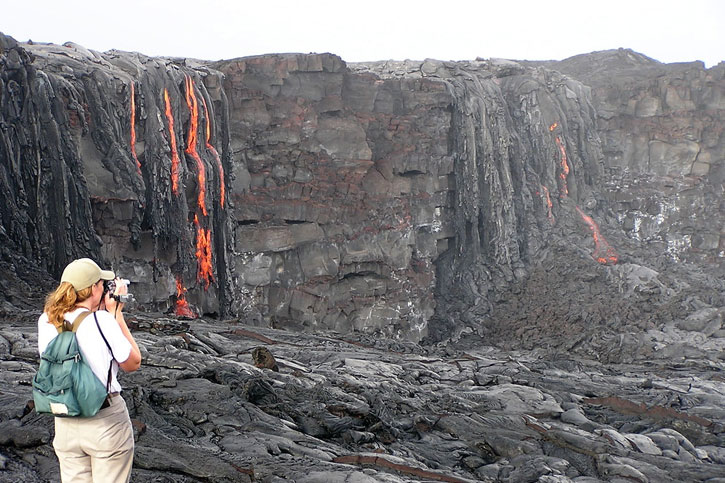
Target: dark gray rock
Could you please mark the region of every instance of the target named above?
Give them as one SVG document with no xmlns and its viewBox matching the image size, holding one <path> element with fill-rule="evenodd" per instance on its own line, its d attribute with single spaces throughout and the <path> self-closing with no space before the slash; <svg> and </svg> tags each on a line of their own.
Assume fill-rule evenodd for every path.
<svg viewBox="0 0 725 483">
<path fill-rule="evenodd" d="M 335 481 L 347 478 L 378 481 L 530 481 L 614 481 L 619 478 L 647 481 L 705 481 L 723 471 L 723 396 L 714 385 L 712 368 L 685 361 L 686 375 L 666 362 L 643 365 L 602 365 L 584 360 L 544 357 L 481 346 L 477 351 L 456 352 L 450 348 L 418 347 L 375 348 L 365 337 L 343 339 L 333 333 L 316 335 L 197 321 L 185 328 L 171 319 L 136 313 L 129 316 L 139 328 L 135 333 L 145 357 L 142 370 L 123 376 L 124 393 L 134 425 L 136 441 L 135 481 L 152 481 L 172 475 L 180 481 L 272 481 L 276 478 L 297 479 L 314 475 Z M 37 415 L 25 405 L 30 397 L 29 382 L 37 360 L 19 343 L 2 359 L 3 411 L 0 415 L 0 448 L 6 473 L 16 478 L 37 470 L 40 482 L 58 478 L 49 441 L 52 437 L 51 417 Z M 35 345 L 34 322 L 4 322 L 3 337 Z M 277 360 L 278 372 L 254 367 L 253 351 L 264 348 Z M 671 399 L 687 380 L 686 398 Z M 163 333 L 181 328 L 177 336 Z"/>
</svg>

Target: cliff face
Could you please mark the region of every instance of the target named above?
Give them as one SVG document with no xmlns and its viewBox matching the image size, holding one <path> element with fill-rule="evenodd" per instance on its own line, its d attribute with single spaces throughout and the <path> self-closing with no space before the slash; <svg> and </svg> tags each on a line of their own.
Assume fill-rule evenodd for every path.
<svg viewBox="0 0 725 483">
<path fill-rule="evenodd" d="M 723 188 L 725 178 L 725 62 L 708 70 L 699 62 L 665 65 L 629 50 L 620 49 L 575 57 L 546 65 L 580 80 L 590 86 L 606 165 L 610 168 L 606 191 L 622 226 L 631 237 L 645 242 L 656 253 L 664 251 L 670 259 L 700 261 L 709 264 L 718 259 L 721 263 L 725 247 Z"/>
<path fill-rule="evenodd" d="M 340 330 L 381 330 L 391 335 L 420 337 L 433 310 L 434 261 L 451 233 L 443 227 L 441 211 L 446 204 L 447 180 L 453 164 L 448 153 L 447 127 L 450 123 L 449 101 L 444 85 L 419 79 L 386 82 L 370 74 L 352 74 L 340 59 L 331 55 L 285 55 L 236 60 L 213 65 L 225 75 L 224 87 L 230 102 L 231 157 L 237 171 L 246 170 L 230 197 L 234 203 L 236 270 L 250 307 L 264 309 L 263 315 L 279 325 L 296 324 Z"/>
<path fill-rule="evenodd" d="M 208 312 L 224 311 L 228 272 L 226 267 L 227 211 L 220 201 L 224 160 L 213 147 L 215 142 L 226 157 L 228 140 L 218 126 L 224 123 L 225 105 L 212 80 L 202 78 L 217 75 L 203 69 L 183 68 L 170 61 L 146 58 L 135 54 L 97 54 L 76 46 L 39 45 L 22 48 L 11 39 L 2 36 L 2 167 L 2 224 L 10 245 L 57 277 L 70 259 L 87 255 L 111 264 L 118 273 L 138 284 L 136 291 L 142 304 L 162 302 L 191 285 L 205 294 L 198 299 L 201 310 Z"/>
<path fill-rule="evenodd" d="M 719 181 L 723 181 L 723 141 L 722 112 L 725 108 L 725 95 L 723 91 L 724 63 L 706 70 L 701 62 L 670 64 L 665 65 L 630 50 L 622 49 L 573 57 L 559 62 L 549 62 L 545 65 L 580 80 L 592 88 L 592 99 L 596 109 L 604 151 L 609 165 L 657 175 L 704 176 L 716 176 Z"/>
<path fill-rule="evenodd" d="M 591 197 L 591 183 L 600 175 L 602 156 L 585 87 L 554 72 L 526 70 L 515 64 L 449 64 L 440 62 L 354 65 L 350 69 L 333 56 L 267 56 L 221 63 L 213 66 L 225 74 L 225 88 L 232 106 L 230 120 L 232 159 L 244 163 L 249 172 L 249 185 L 233 194 L 236 223 L 237 272 L 247 284 L 266 287 L 256 292 L 255 306 L 268 306 L 271 318 L 342 330 L 375 331 L 417 339 L 428 333 L 428 322 L 439 304 L 473 305 L 506 284 L 526 277 L 527 268 L 562 209 L 572 217 L 577 199 Z M 580 179 L 572 173 L 588 173 Z"/>
<path fill-rule="evenodd" d="M 651 249 L 661 268 L 674 260 L 697 262 L 707 270 L 721 265 L 723 244 L 720 202 L 723 178 L 723 72 L 694 65 L 670 77 L 670 66 L 656 65 L 656 83 L 647 71 L 637 81 L 641 89 L 580 75 L 575 63 L 544 66 L 502 61 L 347 64 L 333 54 L 271 55 L 212 63 L 182 59 L 156 59 L 123 52 L 92 53 L 78 46 L 20 45 L 0 35 L 1 149 L 0 208 L 5 259 L 21 255 L 57 276 L 68 261 L 83 255 L 101 259 L 131 281 L 141 309 L 174 311 L 178 315 L 210 314 L 239 317 L 253 324 L 358 331 L 419 340 L 427 335 L 434 341 L 472 330 L 484 335 L 490 321 L 504 321 L 502 309 L 528 313 L 535 303 L 516 305 L 532 277 L 546 266 L 557 293 L 588 294 L 565 267 L 593 274 L 607 301 L 622 298 L 622 281 Z M 670 232 L 662 189 L 633 184 L 633 174 L 653 173 L 681 199 L 681 220 L 701 220 L 706 230 L 689 225 Z M 695 118 L 698 131 L 676 130 Z M 648 188 L 656 202 L 641 198 Z"/>
</svg>

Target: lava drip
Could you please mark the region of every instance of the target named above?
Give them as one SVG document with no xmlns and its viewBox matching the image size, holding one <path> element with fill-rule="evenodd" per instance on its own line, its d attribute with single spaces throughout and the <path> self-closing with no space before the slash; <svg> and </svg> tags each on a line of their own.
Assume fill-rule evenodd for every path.
<svg viewBox="0 0 725 483">
<path fill-rule="evenodd" d="M 197 282 L 204 281 L 206 291 L 213 280 L 211 238 L 211 231 L 202 227 L 196 214 L 194 216 L 194 224 L 196 228 L 197 235 L 196 244 L 196 256 L 198 264 L 197 278 Z"/>
<path fill-rule="evenodd" d="M 545 185 L 541 185 L 542 191 L 543 191 L 547 208 L 547 216 L 550 222 L 554 225 L 555 221 L 552 211 L 552 209 L 553 205 L 550 197 L 550 193 L 548 189 Z"/>
<path fill-rule="evenodd" d="M 562 198 L 568 198 L 568 189 L 567 180 L 570 169 L 568 163 L 566 150 L 563 142 L 560 136 L 556 135 L 555 140 L 561 154 L 561 173 L 558 175 L 561 181 L 560 196 Z M 554 122 L 549 128 L 550 132 L 555 130 L 558 126 L 558 123 Z"/>
<path fill-rule="evenodd" d="M 206 191 L 206 172 L 204 164 L 199 155 L 196 148 L 197 141 L 198 119 L 198 103 L 194 91 L 194 86 L 193 81 L 187 74 L 185 77 L 185 91 L 186 103 L 189 108 L 191 116 L 187 141 L 187 146 L 185 152 L 191 156 L 195 161 L 197 165 L 198 181 L 198 194 L 197 201 L 203 215 L 207 217 L 207 210 L 205 201 Z"/>
<path fill-rule="evenodd" d="M 175 312 L 175 315 L 180 316 L 191 318 L 197 318 L 197 315 L 191 307 L 187 301 L 185 297 L 186 290 L 181 279 L 178 275 L 176 279 L 177 296 Z"/>
<path fill-rule="evenodd" d="M 205 98 L 202 95 L 202 101 L 204 109 L 205 119 L 206 117 L 205 142 L 206 147 L 212 154 L 216 161 L 219 173 L 220 185 L 220 204 L 221 208 L 224 208 L 225 202 L 225 189 L 224 170 L 218 152 L 210 142 L 211 136 L 211 121 Z"/>
<path fill-rule="evenodd" d="M 136 151 L 136 140 L 135 119 L 136 115 L 135 100 L 135 85 L 132 81 L 130 84 L 130 148 L 133 159 L 136 163 L 138 174 L 141 175 L 141 165 L 138 159 Z"/>
<path fill-rule="evenodd" d="M 590 228 L 595 244 L 595 248 L 592 257 L 599 263 L 605 265 L 618 263 L 618 257 L 615 251 L 601 234 L 598 226 L 594 220 L 586 214 L 577 206 L 576 209 L 584 221 Z"/>
<path fill-rule="evenodd" d="M 180 161 L 177 149 L 175 132 L 174 131 L 174 121 L 168 91 L 165 87 L 163 94 L 165 103 L 165 112 L 168 122 L 169 128 L 171 152 L 172 160 L 171 171 L 172 191 L 174 195 L 179 195 L 179 161 Z"/>
<path fill-rule="evenodd" d="M 197 202 L 203 218 L 208 216 L 205 199 L 206 195 L 206 172 L 204 164 L 196 149 L 199 117 L 198 104 L 194 91 L 194 83 L 190 76 L 185 75 L 185 94 L 186 102 L 190 112 L 190 122 L 185 153 L 189 154 L 196 162 L 198 177 L 198 193 Z M 211 239 L 211 230 L 202 226 L 198 216 L 195 212 L 194 221 L 196 232 L 197 283 L 204 282 L 204 288 L 207 290 L 213 278 Z"/>
</svg>

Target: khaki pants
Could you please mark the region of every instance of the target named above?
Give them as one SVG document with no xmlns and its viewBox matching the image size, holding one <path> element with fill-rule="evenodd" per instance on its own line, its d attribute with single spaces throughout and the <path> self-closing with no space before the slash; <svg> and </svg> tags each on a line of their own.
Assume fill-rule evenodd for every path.
<svg viewBox="0 0 725 483">
<path fill-rule="evenodd" d="M 55 417 L 55 436 L 53 445 L 60 464 L 61 482 L 94 482 L 129 482 L 133 460 L 134 444 L 133 431 L 125 402 L 121 396 L 112 397 L 110 406 L 99 411 L 96 416 L 89 418 Z"/>
</svg>

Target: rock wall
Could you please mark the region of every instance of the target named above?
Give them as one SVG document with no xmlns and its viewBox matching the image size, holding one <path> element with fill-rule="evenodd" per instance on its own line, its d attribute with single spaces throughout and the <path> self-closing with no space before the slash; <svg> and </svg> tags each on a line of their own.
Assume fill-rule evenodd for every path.
<svg viewBox="0 0 725 483">
<path fill-rule="evenodd" d="M 553 71 L 525 68 L 515 63 L 476 62 L 472 63 L 413 62 L 346 65 L 334 55 L 268 55 L 213 64 L 225 76 L 224 88 L 230 103 L 231 160 L 250 174 L 240 179 L 231 196 L 234 202 L 236 269 L 248 305 L 279 326 L 319 327 L 343 332 L 360 331 L 418 340 L 429 333 L 428 323 L 437 307 L 439 313 L 477 305 L 526 275 L 528 266 L 552 229 L 554 216 L 574 217 L 577 200 L 592 196 L 591 184 L 600 176 L 602 158 L 586 87 Z M 451 329 L 442 325 L 434 335 L 439 338 Z"/>
<path fill-rule="evenodd" d="M 167 308 L 186 287 L 193 292 L 189 295 L 201 312 L 224 313 L 226 307 L 225 290 L 230 290 L 226 262 L 228 229 L 227 212 L 220 199 L 227 153 L 228 137 L 220 127 L 225 124 L 226 105 L 214 72 L 169 60 L 153 59 L 137 54 L 108 53 L 102 55 L 75 45 L 29 45 L 23 48 L 8 37 L 0 37 L 2 57 L 2 205 L 1 213 L 7 244 L 57 277 L 70 259 L 87 255 L 111 265 L 118 273 L 132 281 L 139 304 Z M 219 145 L 220 157 L 213 145 Z"/>
<path fill-rule="evenodd" d="M 603 149 L 609 166 L 625 168 L 635 172 L 660 175 L 704 177 L 712 175 L 723 182 L 725 151 L 722 122 L 722 114 L 725 109 L 725 63 L 706 70 L 702 62 L 663 64 L 626 48 L 573 57 L 559 62 L 544 63 L 547 67 L 554 68 L 583 82 L 592 88 L 592 98 L 596 109 Z"/>
<path fill-rule="evenodd" d="M 212 63 L 187 59 L 162 59 L 115 51 L 100 54 L 75 45 L 20 44 L 0 35 L 0 139 L 0 210 L 4 258 L 23 257 L 57 276 L 68 261 L 81 255 L 98 258 L 132 281 L 140 310 L 175 312 L 177 316 L 214 315 L 266 326 L 354 331 L 419 340 L 441 340 L 501 318 L 502 301 L 515 300 L 530 276 L 544 265 L 565 268 L 574 256 L 608 286 L 624 272 L 615 266 L 623 255 L 643 265 L 641 255 L 651 253 L 655 270 L 678 260 L 722 267 L 722 122 L 723 76 L 720 67 L 705 71 L 700 65 L 665 67 L 627 52 L 614 54 L 613 66 L 634 58 L 635 67 L 588 73 L 586 57 L 548 65 L 498 60 L 462 62 L 386 62 L 349 65 L 333 54 L 268 55 Z M 561 290 L 585 293 L 561 274 Z M 618 298 L 615 287 L 607 300 Z"/>
<path fill-rule="evenodd" d="M 291 55 L 267 56 L 223 62 L 213 66 L 225 75 L 224 87 L 230 101 L 231 158 L 250 173 L 239 181 L 234 190 L 236 272 L 252 307 L 261 307 L 274 324 L 329 328 L 340 331 L 380 331 L 390 335 L 420 338 L 433 311 L 434 261 L 445 248 L 452 232 L 442 224 L 453 161 L 448 152 L 447 127 L 450 123 L 450 97 L 443 84 L 422 79 L 383 80 L 370 73 L 352 73 L 336 55 Z"/>
<path fill-rule="evenodd" d="M 725 173 L 725 62 L 707 70 L 701 62 L 663 64 L 626 48 L 574 57 L 545 65 L 580 80 L 592 88 L 592 96 L 606 165 L 609 169 L 605 191 L 622 227 L 631 237 L 644 243 L 652 253 L 656 266 L 662 267 L 665 259 L 673 261 L 687 260 L 721 266 L 725 252 L 725 206 L 723 202 Z"/>
</svg>

